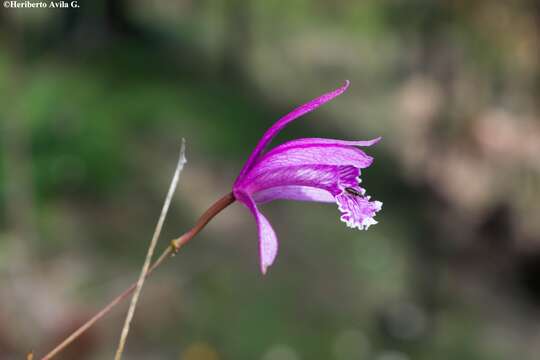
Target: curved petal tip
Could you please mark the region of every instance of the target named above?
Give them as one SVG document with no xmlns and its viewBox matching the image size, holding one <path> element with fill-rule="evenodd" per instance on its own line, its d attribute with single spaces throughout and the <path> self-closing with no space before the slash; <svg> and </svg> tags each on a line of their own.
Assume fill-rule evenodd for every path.
<svg viewBox="0 0 540 360">
<path fill-rule="evenodd" d="M 381 141 L 382 140 L 382 136 L 380 136 L 378 137 L 373 139 L 366 142 L 367 143 L 369 144 L 367 145 L 364 146 L 369 146 L 374 145 Z"/>
<path fill-rule="evenodd" d="M 273 263 L 277 255 L 278 249 L 278 242 L 277 237 L 270 223 L 263 214 L 259 211 L 255 202 L 251 196 L 243 192 L 234 193 L 236 194 L 238 200 L 248 208 L 254 217 L 258 226 L 259 241 L 260 268 L 263 275 L 265 275 L 268 269 Z"/>
<path fill-rule="evenodd" d="M 350 85 L 350 81 L 349 80 L 345 80 L 344 84 L 340 87 L 335 90 L 334 91 L 334 97 L 340 95 L 347 90 Z"/>
</svg>

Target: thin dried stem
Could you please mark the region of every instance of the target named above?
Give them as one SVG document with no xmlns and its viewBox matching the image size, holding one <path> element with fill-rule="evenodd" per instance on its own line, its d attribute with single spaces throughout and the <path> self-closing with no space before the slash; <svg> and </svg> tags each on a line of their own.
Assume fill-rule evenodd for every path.
<svg viewBox="0 0 540 360">
<path fill-rule="evenodd" d="M 185 153 L 185 139 L 182 139 L 182 143 L 179 158 L 174 175 L 172 180 L 157 224 L 153 236 L 149 245 L 145 260 L 133 295 L 132 300 L 125 319 L 115 357 L 115 360 L 121 360 L 130 327 L 138 301 L 151 261 L 158 240 L 174 193 L 177 186 L 180 174 L 186 162 Z"/>
<path fill-rule="evenodd" d="M 102 309 L 69 336 L 57 346 L 42 358 L 42 360 L 47 360 L 51 359 L 58 354 L 65 348 L 90 328 L 99 320 L 107 314 L 114 307 L 125 300 L 135 289 L 137 285 L 137 282 L 135 282 L 115 298 Z M 148 276 L 173 252 L 173 248 L 169 246 L 154 263 L 149 269 L 146 276 Z"/>
<path fill-rule="evenodd" d="M 171 244 L 150 267 L 146 274 L 146 278 L 167 259 L 170 255 L 174 254 L 185 244 L 199 233 L 212 218 L 235 201 L 233 193 L 228 193 L 212 205 L 198 220 L 193 228 L 178 238 L 172 241 Z M 57 355 L 86 331 L 107 314 L 117 305 L 127 299 L 137 286 L 138 281 L 132 284 L 125 290 L 91 318 L 84 324 L 76 330 L 52 350 L 40 360 L 49 360 Z"/>
</svg>

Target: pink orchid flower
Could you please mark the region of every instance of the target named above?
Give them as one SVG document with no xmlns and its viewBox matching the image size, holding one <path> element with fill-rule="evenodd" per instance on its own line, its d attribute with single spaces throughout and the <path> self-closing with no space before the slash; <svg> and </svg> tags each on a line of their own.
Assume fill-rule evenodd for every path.
<svg viewBox="0 0 540 360">
<path fill-rule="evenodd" d="M 366 147 L 377 143 L 381 138 L 365 141 L 350 141 L 316 138 L 305 138 L 287 142 L 263 153 L 264 149 L 274 137 L 288 124 L 306 113 L 310 112 L 341 94 L 349 87 L 348 80 L 344 86 L 323 95 L 297 108 L 277 121 L 263 136 L 243 167 L 233 186 L 233 193 L 236 199 L 244 204 L 255 218 L 258 228 L 261 272 L 265 274 L 276 258 L 278 247 L 277 237 L 270 223 L 256 205 L 278 199 L 335 203 L 342 214 L 340 218 L 349 228 L 368 229 L 370 225 L 377 224 L 373 217 L 383 207 L 380 201 L 370 201 L 370 196 L 365 196 L 365 190 L 359 186 L 361 169 L 369 167 L 374 159 L 356 147 Z"/>
</svg>

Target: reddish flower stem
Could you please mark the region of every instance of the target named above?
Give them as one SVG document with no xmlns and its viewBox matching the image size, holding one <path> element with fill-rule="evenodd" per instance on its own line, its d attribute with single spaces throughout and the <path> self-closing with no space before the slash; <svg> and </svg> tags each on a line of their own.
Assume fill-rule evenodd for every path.
<svg viewBox="0 0 540 360">
<path fill-rule="evenodd" d="M 172 240 L 170 245 L 150 267 L 146 276 L 148 276 L 157 268 L 162 264 L 164 260 L 177 253 L 179 249 L 194 237 L 219 213 L 235 201 L 233 193 L 228 193 L 216 202 L 204 213 L 200 217 L 193 228 L 176 239 Z M 40 359 L 45 360 L 51 359 L 58 354 L 96 323 L 100 319 L 110 312 L 111 309 L 128 298 L 131 293 L 137 288 L 137 282 L 134 282 L 125 290 L 110 302 L 90 319 L 70 335 L 52 350 Z"/>
</svg>

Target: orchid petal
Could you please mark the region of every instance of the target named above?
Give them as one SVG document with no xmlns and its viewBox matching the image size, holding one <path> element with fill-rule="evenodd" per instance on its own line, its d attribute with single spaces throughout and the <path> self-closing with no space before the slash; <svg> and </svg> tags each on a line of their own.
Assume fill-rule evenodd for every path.
<svg viewBox="0 0 540 360">
<path fill-rule="evenodd" d="M 307 145 L 332 145 L 345 146 L 368 147 L 377 144 L 383 137 L 378 137 L 373 139 L 367 140 L 342 140 L 338 139 L 318 138 L 303 138 L 289 141 L 272 149 L 267 153 L 271 153 L 280 149 L 284 149 L 292 147 Z"/>
<path fill-rule="evenodd" d="M 287 166 L 275 167 L 268 171 L 261 171 L 254 174 L 250 172 L 246 178 L 240 183 L 236 185 L 236 189 L 241 189 L 249 194 L 253 194 L 266 189 L 283 186 L 303 186 L 321 189 L 331 193 L 334 196 L 342 192 L 343 188 L 357 186 L 360 173 L 360 169 L 349 165 L 297 165 L 293 166 Z"/>
<path fill-rule="evenodd" d="M 378 201 L 370 201 L 370 196 L 360 196 L 351 194 L 345 190 L 343 193 L 336 196 L 336 200 L 339 209 L 342 213 L 341 220 L 346 223 L 348 227 L 357 228 L 360 230 L 367 230 L 370 225 L 378 224 L 374 218 L 375 214 L 382 209 L 382 202 Z M 363 194 L 364 190 L 359 187 L 360 192 Z"/>
<path fill-rule="evenodd" d="M 257 160 L 266 146 L 272 139 L 278 133 L 289 123 L 301 116 L 312 111 L 346 91 L 349 85 L 349 81 L 346 81 L 343 86 L 328 93 L 322 95 L 298 107 L 277 121 L 263 136 L 246 162 L 239 175 L 238 179 L 241 179 L 251 168 Z"/>
<path fill-rule="evenodd" d="M 253 194 L 253 198 L 257 204 L 268 202 L 280 199 L 302 201 L 324 202 L 329 203 L 335 203 L 335 198 L 331 193 L 325 190 L 313 187 L 292 185 L 286 186 L 277 186 L 260 191 Z"/>
<path fill-rule="evenodd" d="M 251 169 L 248 176 L 255 176 L 260 173 L 273 171 L 274 168 L 284 166 L 307 165 L 351 165 L 361 169 L 368 167 L 372 164 L 373 158 L 369 156 L 359 149 L 352 146 L 344 145 L 339 145 L 328 139 L 303 139 L 286 143 L 273 149 L 263 156 Z M 324 140 L 327 142 L 319 141 Z"/>
<path fill-rule="evenodd" d="M 272 265 L 277 255 L 278 247 L 278 243 L 276 235 L 271 225 L 264 215 L 259 211 L 254 200 L 248 195 L 244 193 L 236 193 L 237 199 L 246 205 L 254 217 L 258 226 L 259 244 L 260 261 L 261 273 L 266 274 L 268 267 Z"/>
</svg>

